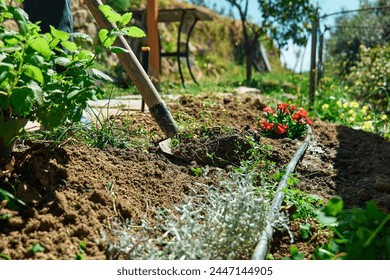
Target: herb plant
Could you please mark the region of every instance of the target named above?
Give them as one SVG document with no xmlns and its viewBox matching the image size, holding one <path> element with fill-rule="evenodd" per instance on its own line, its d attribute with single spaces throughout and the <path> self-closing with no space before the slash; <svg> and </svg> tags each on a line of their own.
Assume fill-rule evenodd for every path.
<svg viewBox="0 0 390 280">
<path fill-rule="evenodd" d="M 319 222 L 332 228 L 334 232 L 334 237 L 315 252 L 315 258 L 320 259 L 349 259 L 366 260 L 370 259 L 377 260 L 390 258 L 390 214 L 383 212 L 377 208 L 376 204 L 372 201 L 367 202 L 366 207 L 362 208 L 344 209 L 342 198 L 335 197 L 329 201 L 325 207 L 318 211 L 318 218 Z"/>
<path fill-rule="evenodd" d="M 26 13 L 20 8 L 7 5 L 5 0 L 0 0 L 0 149 L 10 149 L 15 141 L 20 135 L 27 120 L 35 120 L 42 124 L 46 129 L 54 128 L 69 121 L 74 122 L 79 122 L 83 111 L 87 106 L 87 100 L 99 98 L 103 92 L 95 82 L 97 80 L 112 81 L 110 77 L 93 67 L 93 63 L 96 55 L 70 39 L 78 37 L 82 41 L 93 42 L 92 37 L 79 33 L 68 34 L 51 26 L 50 33 L 41 34 L 39 25 L 30 22 Z M 110 22 L 117 23 L 117 27 L 111 31 L 103 29 L 98 33 L 103 45 L 114 52 L 123 52 L 127 50 L 112 46 L 118 35 L 144 36 L 143 31 L 135 27 L 126 27 L 132 16 L 131 12 L 120 15 L 105 4 L 99 7 Z M 6 21 L 16 21 L 19 30 L 11 30 L 4 27 Z"/>
</svg>

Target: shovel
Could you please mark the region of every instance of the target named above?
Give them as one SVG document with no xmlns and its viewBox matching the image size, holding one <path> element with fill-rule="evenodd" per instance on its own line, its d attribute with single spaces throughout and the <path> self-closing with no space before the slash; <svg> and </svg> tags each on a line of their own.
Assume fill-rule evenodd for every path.
<svg viewBox="0 0 390 280">
<path fill-rule="evenodd" d="M 150 114 L 157 123 L 160 128 L 168 138 L 172 137 L 177 134 L 178 128 L 170 113 L 147 74 L 140 63 L 125 39 L 122 35 L 119 35 L 113 45 L 126 49 L 128 52 L 117 53 L 119 59 L 125 70 L 135 85 L 149 109 Z M 86 3 L 93 16 L 101 28 L 106 28 L 108 31 L 116 27 L 108 21 L 98 7 L 104 4 L 99 0 L 86 0 Z M 170 138 L 162 141 L 169 143 Z M 163 144 L 159 147 L 164 151 L 161 147 L 162 145 L 165 149 L 166 144 Z"/>
</svg>

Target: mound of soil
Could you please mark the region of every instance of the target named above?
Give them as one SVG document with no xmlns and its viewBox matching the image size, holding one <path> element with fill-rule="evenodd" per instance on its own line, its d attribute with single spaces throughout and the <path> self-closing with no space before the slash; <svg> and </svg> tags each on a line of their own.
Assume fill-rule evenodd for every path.
<svg viewBox="0 0 390 280">
<path fill-rule="evenodd" d="M 222 94 L 215 97 L 197 97 L 183 96 L 168 104 L 175 119 L 203 119 L 206 113 L 209 122 L 199 138 L 182 137 L 181 143 L 174 152 L 181 158 L 164 155 L 157 147 L 148 150 L 134 149 L 94 149 L 83 145 L 54 147 L 50 143 L 30 142 L 18 145 L 13 154 L 16 160 L 13 173 L 0 179 L 1 188 L 7 190 L 26 203 L 26 207 L 12 210 L 2 201 L 0 208 L 0 254 L 15 259 L 74 259 L 80 251 L 87 259 L 105 259 L 106 244 L 101 240 L 101 230 L 108 231 L 114 219 L 130 219 L 137 224 L 144 216 L 153 222 L 153 209 L 173 209 L 191 189 L 196 189 L 199 184 L 218 185 L 221 171 L 227 175 L 230 166 L 238 165 L 249 147 L 246 137 L 259 117 L 264 106 L 261 96 Z M 347 207 L 362 206 L 369 200 L 375 200 L 382 209 L 390 211 L 390 175 L 388 169 L 390 158 L 390 143 L 378 136 L 358 130 L 332 124 L 314 119 L 313 129 L 314 138 L 296 171 L 299 182 L 298 187 L 305 192 L 316 195 L 326 200 L 335 195 L 342 196 Z M 281 139 L 277 140 L 260 137 L 260 144 L 271 145 L 271 158 L 280 167 L 287 165 L 301 143 L 297 140 Z M 134 113 L 131 117 L 132 125 L 136 127 L 143 125 L 153 141 L 162 140 L 163 136 L 149 114 Z M 275 258 L 289 255 L 289 241 L 286 233 L 278 233 L 271 248 Z M 315 245 L 321 244 L 321 239 L 311 242 L 302 242 L 297 238 L 297 247 L 309 257 Z M 190 168 L 209 165 L 211 174 L 206 178 L 195 176 Z M 290 228 L 298 235 L 299 229 L 293 221 Z M 31 248 L 38 243 L 44 248 L 37 252 Z"/>
</svg>

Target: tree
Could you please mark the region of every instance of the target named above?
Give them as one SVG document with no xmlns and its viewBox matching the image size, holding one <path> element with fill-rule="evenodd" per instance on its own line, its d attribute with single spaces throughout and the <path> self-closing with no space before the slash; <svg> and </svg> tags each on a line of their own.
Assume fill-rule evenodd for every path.
<svg viewBox="0 0 390 280">
<path fill-rule="evenodd" d="M 390 0 L 378 0 L 373 3 L 367 0 L 361 1 L 360 11 L 357 13 L 344 13 L 337 17 L 335 21 L 335 27 L 331 29 L 331 38 L 326 42 L 327 48 L 327 56 L 329 56 L 335 61 L 339 61 L 338 70 L 342 76 L 349 73 L 351 68 L 355 65 L 359 59 L 359 51 L 361 47 L 372 48 L 378 46 L 383 46 L 390 41 Z"/>
<path fill-rule="evenodd" d="M 259 13 L 254 19 L 257 23 L 249 22 L 248 15 L 249 0 L 226 0 L 232 7 L 238 11 L 240 18 L 243 30 L 244 48 L 246 64 L 246 79 L 250 80 L 252 76 L 252 64 L 255 51 L 261 37 L 268 35 L 276 42 L 279 48 L 284 47 L 290 39 L 297 45 L 305 45 L 307 41 L 307 35 L 310 28 L 310 22 L 315 10 L 308 0 L 298 0 L 294 1 L 282 0 L 258 0 L 258 9 Z"/>
</svg>

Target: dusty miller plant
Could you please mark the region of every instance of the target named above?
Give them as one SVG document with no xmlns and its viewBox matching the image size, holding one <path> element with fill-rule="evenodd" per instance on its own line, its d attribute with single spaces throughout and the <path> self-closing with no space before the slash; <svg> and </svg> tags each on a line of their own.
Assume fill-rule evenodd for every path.
<svg viewBox="0 0 390 280">
<path fill-rule="evenodd" d="M 107 257 L 111 259 L 123 258 L 130 259 L 249 259 L 258 241 L 260 233 L 265 226 L 269 202 L 265 192 L 255 192 L 252 184 L 253 180 L 252 175 L 235 173 L 231 180 L 222 182 L 222 188 L 203 186 L 205 191 L 201 195 L 195 192 L 191 195 L 186 196 L 183 203 L 177 207 L 175 212 L 156 212 L 156 222 L 158 229 L 149 227 L 146 221 L 140 229 L 135 232 L 132 224 L 117 222 L 114 225 L 111 233 L 101 232 L 103 240 L 107 243 Z M 157 237 L 149 237 L 157 230 L 163 233 Z"/>
</svg>

